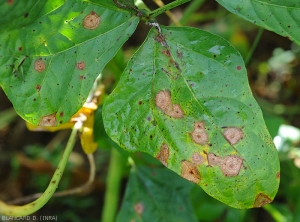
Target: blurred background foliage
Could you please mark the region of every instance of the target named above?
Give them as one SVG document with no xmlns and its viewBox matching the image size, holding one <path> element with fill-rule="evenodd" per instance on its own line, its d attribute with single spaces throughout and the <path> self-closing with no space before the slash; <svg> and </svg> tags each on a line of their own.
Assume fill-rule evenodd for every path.
<svg viewBox="0 0 300 222">
<path fill-rule="evenodd" d="M 278 193 L 274 201 L 260 209 L 240 210 L 229 207 L 209 196 L 198 187 L 188 182 L 191 204 L 197 221 L 226 221 L 230 222 L 255 221 L 276 221 L 281 222 L 300 221 L 300 83 L 300 47 L 285 38 L 249 23 L 228 12 L 215 1 L 196 0 L 174 9 L 168 16 L 164 14 L 157 18 L 158 22 L 164 25 L 186 25 L 203 29 L 221 36 L 229 41 L 241 54 L 244 58 L 248 72 L 249 83 L 254 95 L 262 109 L 268 128 L 277 148 L 281 163 L 281 181 Z M 2 90 L 0 90 L 0 199 L 7 202 L 18 201 L 21 197 L 44 191 L 48 184 L 58 162 L 69 135 L 69 130 L 61 131 L 55 133 L 43 132 L 31 132 L 27 130 L 25 123 L 21 118 L 17 116 Z M 118 148 L 106 135 L 103 128 L 101 116 L 101 106 L 95 113 L 95 139 L 100 146 L 94 155 L 96 162 L 96 178 L 93 184 L 93 189 L 78 195 L 63 197 L 53 197 L 48 204 L 35 214 L 40 215 L 57 215 L 59 221 L 101 221 L 107 222 L 103 218 L 103 210 L 105 205 L 107 188 L 107 173 L 111 167 L 111 161 L 119 165 L 119 180 L 115 180 L 119 185 L 119 192 L 114 193 L 117 202 L 116 210 L 124 214 L 124 210 L 130 210 L 122 207 L 122 200 L 125 200 L 126 186 L 132 165 L 146 167 L 163 167 L 155 159 L 142 153 L 130 154 Z M 119 79 L 126 63 L 145 38 L 150 27 L 141 22 L 134 34 L 102 72 L 102 82 L 105 86 L 107 94 L 111 92 Z M 89 179 L 89 167 L 87 159 L 78 141 L 71 156 L 58 190 L 64 190 L 79 186 Z M 158 8 L 159 1 L 144 0 L 150 9 Z M 112 150 L 117 151 L 119 155 L 118 161 L 110 159 Z M 164 3 L 168 3 L 172 0 L 165 0 Z M 139 189 L 137 185 L 131 189 Z M 163 171 L 167 174 L 173 172 Z"/>
</svg>

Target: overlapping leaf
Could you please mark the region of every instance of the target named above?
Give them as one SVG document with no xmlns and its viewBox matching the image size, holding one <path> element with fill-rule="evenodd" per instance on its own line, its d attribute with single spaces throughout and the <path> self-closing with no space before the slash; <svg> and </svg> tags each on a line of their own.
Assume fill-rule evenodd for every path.
<svg viewBox="0 0 300 222">
<path fill-rule="evenodd" d="M 264 122 L 261 111 L 253 97 L 247 80 L 246 69 L 239 53 L 225 40 L 209 33 L 197 29 L 189 28 L 163 27 L 160 35 L 155 29 L 151 30 L 146 40 L 130 61 L 113 93 L 105 100 L 103 111 L 104 125 L 109 136 L 121 146 L 131 152 L 140 151 L 146 152 L 160 160 L 163 164 L 183 177 L 199 185 L 210 195 L 233 207 L 242 208 L 259 207 L 272 201 L 277 191 L 279 182 L 279 163 L 276 150 Z"/>
<path fill-rule="evenodd" d="M 4 22 L 0 24 L 1 29 L 0 40 L 0 85 L 12 102 L 17 113 L 25 119 L 35 125 L 54 126 L 66 122 L 82 107 L 95 80 L 105 65 L 115 54 L 134 31 L 138 22 L 139 18 L 128 12 L 120 10 L 110 1 L 100 1 L 95 3 L 78 0 L 36 1 L 4 1 L 1 6 L 1 16 Z"/>
<path fill-rule="evenodd" d="M 288 38 L 300 45 L 300 4 L 299 0 L 235 0 L 216 0 L 218 2 L 231 12 L 238 15 L 247 20 L 255 24 L 272 31 L 278 34 Z"/>
<path fill-rule="evenodd" d="M 138 166 L 133 168 L 130 174 L 128 183 L 126 187 L 126 192 L 117 220 L 121 222 L 126 221 L 134 221 L 138 222 L 143 221 L 161 222 L 159 221 L 172 222 L 184 222 L 188 221 L 191 222 L 196 221 L 196 216 L 191 212 L 193 211 L 189 195 L 191 186 L 186 181 L 178 179 L 173 173 L 166 169 L 158 168 L 150 168 Z"/>
</svg>

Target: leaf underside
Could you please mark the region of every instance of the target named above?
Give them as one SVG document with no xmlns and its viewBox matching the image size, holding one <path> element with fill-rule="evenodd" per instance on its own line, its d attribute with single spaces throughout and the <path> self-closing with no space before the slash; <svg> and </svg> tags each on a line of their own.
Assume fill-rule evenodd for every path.
<svg viewBox="0 0 300 222">
<path fill-rule="evenodd" d="M 239 53 L 226 41 L 219 37 L 197 29 L 184 27 L 162 27 L 162 36 L 152 27 L 145 42 L 133 56 L 123 74 L 117 86 L 109 97 L 105 101 L 103 109 L 104 126 L 109 136 L 123 148 L 131 152 L 140 151 L 148 153 L 158 159 L 166 166 L 186 179 L 198 184 L 211 196 L 235 208 L 244 208 L 259 207 L 272 201 L 277 191 L 279 182 L 279 163 L 276 150 L 264 122 L 260 108 L 254 99 L 247 81 L 246 69 Z"/>
<path fill-rule="evenodd" d="M 137 166 L 132 169 L 130 174 L 128 183 L 127 183 L 125 196 L 119 213 L 116 221 L 134 221 L 138 222 L 145 221 L 159 222 L 161 221 L 192 222 L 197 221 L 193 211 L 189 195 L 191 187 L 186 181 L 178 179 L 173 173 L 166 169 L 160 168 L 149 168 L 141 166 Z"/>
<path fill-rule="evenodd" d="M 2 68 L 0 74 L 0 85 L 13 104 L 18 114 L 34 125 L 55 126 L 66 122 L 82 107 L 95 80 L 109 60 L 114 56 L 117 51 L 131 35 L 138 24 L 139 18 L 127 12 L 121 11 L 111 3 L 104 2 L 105 7 L 98 4 L 77 0 L 37 1 L 25 1 L 6 1 L 1 5 L 4 21 L 0 26 L 1 30 L 0 39 L 0 64 Z"/>
<path fill-rule="evenodd" d="M 300 4 L 299 0 L 242 0 L 244 1 L 236 0 L 217 0 L 218 4 L 219 3 L 231 12 L 253 23 L 278 34 L 288 38 L 296 43 L 300 46 Z"/>
</svg>

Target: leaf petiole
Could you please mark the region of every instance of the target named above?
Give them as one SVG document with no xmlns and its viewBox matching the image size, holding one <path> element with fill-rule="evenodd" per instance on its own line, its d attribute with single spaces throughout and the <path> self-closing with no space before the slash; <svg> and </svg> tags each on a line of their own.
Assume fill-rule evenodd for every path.
<svg viewBox="0 0 300 222">
<path fill-rule="evenodd" d="M 76 137 L 79 127 L 75 126 L 73 129 L 69 139 L 65 150 L 60 161 L 48 186 L 44 193 L 36 200 L 28 204 L 22 206 L 10 205 L 0 201 L 0 215 L 15 216 L 26 216 L 31 214 L 35 212 L 41 208 L 47 203 L 54 193 L 58 186 L 58 184 L 61 178 L 70 155 L 76 141 Z"/>
</svg>

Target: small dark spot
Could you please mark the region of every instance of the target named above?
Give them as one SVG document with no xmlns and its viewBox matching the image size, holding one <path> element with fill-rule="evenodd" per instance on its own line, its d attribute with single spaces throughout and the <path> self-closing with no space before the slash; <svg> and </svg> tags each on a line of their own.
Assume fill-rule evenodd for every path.
<svg viewBox="0 0 300 222">
<path fill-rule="evenodd" d="M 241 66 L 237 66 L 236 68 L 237 70 L 241 70 L 242 67 Z"/>
<path fill-rule="evenodd" d="M 25 13 L 24 16 L 26 19 L 28 17 L 29 13 Z"/>
<path fill-rule="evenodd" d="M 82 76 L 81 74 L 79 77 L 80 80 L 83 80 L 84 78 L 83 74 Z"/>
<path fill-rule="evenodd" d="M 17 49 L 20 51 L 24 50 L 23 49 L 21 46 Z"/>
<path fill-rule="evenodd" d="M 38 92 L 41 90 L 41 85 L 36 85 L 36 88 Z"/>
<path fill-rule="evenodd" d="M 288 29 L 289 28 L 292 26 L 288 25 Z"/>
<path fill-rule="evenodd" d="M 63 117 L 64 116 L 64 112 L 61 112 L 60 115 L 60 117 Z"/>
<path fill-rule="evenodd" d="M 7 0 L 8 5 L 11 5 L 13 2 L 13 0 Z"/>
<path fill-rule="evenodd" d="M 144 103 L 141 101 L 139 101 L 138 104 L 141 105 Z"/>
<path fill-rule="evenodd" d="M 57 183 L 56 182 L 56 180 L 50 182 L 53 184 Z"/>
<path fill-rule="evenodd" d="M 276 174 L 276 178 L 279 179 L 280 179 L 280 172 L 277 172 Z"/>
<path fill-rule="evenodd" d="M 153 139 L 153 135 L 150 135 L 150 139 L 152 140 Z"/>
<path fill-rule="evenodd" d="M 216 58 L 216 55 L 213 55 L 214 58 Z"/>
</svg>

